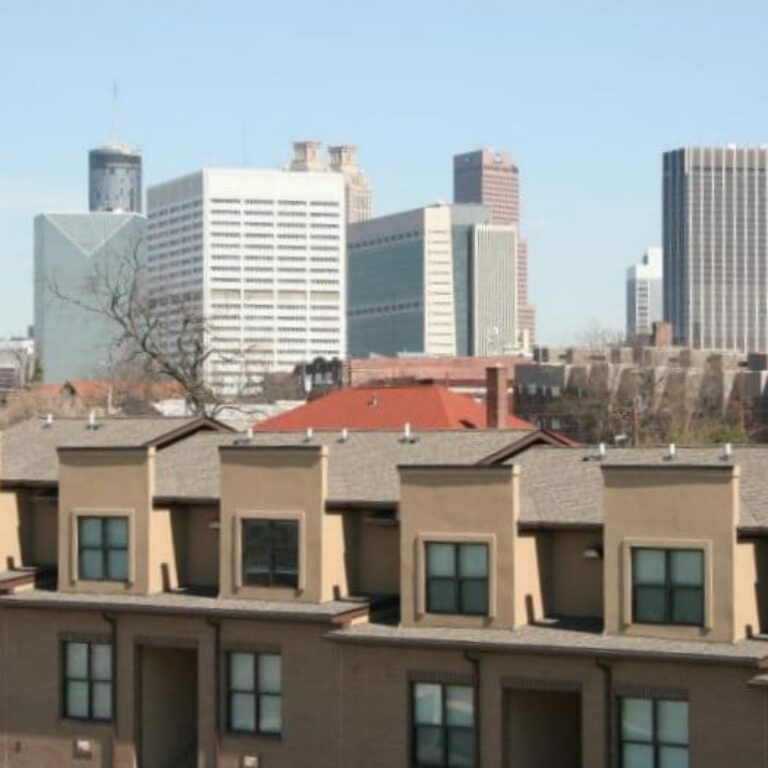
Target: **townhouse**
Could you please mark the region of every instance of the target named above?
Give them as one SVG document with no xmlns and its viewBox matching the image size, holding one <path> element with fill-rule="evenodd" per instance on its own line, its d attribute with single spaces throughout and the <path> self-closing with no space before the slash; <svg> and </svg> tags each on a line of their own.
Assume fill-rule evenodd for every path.
<svg viewBox="0 0 768 768">
<path fill-rule="evenodd" d="M 427 767 L 598 766 L 632 768 L 755 766 L 768 761 L 768 644 L 765 640 L 768 509 L 764 491 L 768 450 L 756 447 L 610 449 L 556 447 L 536 431 L 344 432 L 234 434 L 206 420 L 114 419 L 29 421 L 6 430 L 0 445 L 0 548 L 6 564 L 0 575 L 0 765 L 16 768 L 50 765 L 158 768 Z"/>
</svg>

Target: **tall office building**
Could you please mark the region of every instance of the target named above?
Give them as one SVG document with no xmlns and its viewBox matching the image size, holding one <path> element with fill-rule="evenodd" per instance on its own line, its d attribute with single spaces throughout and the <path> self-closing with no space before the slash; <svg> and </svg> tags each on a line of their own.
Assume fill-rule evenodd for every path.
<svg viewBox="0 0 768 768">
<path fill-rule="evenodd" d="M 517 348 L 518 340 L 514 300 L 517 276 L 515 265 L 517 234 L 513 226 L 492 224 L 490 211 L 483 206 L 438 204 L 350 225 L 348 229 L 348 308 L 349 352 L 353 356 L 412 354 L 445 355 L 473 355 L 496 354 Z"/>
<path fill-rule="evenodd" d="M 472 152 L 454 155 L 453 163 L 454 202 L 482 204 L 492 211 L 493 223 L 516 226 L 520 232 L 520 207 L 519 170 L 513 162 L 511 154 L 488 149 L 483 149 Z M 528 302 L 528 253 L 527 242 L 519 236 L 516 256 L 517 270 L 517 293 L 515 300 L 518 315 L 517 325 L 528 347 L 535 341 L 535 307 Z"/>
<path fill-rule="evenodd" d="M 146 221 L 143 216 L 133 213 L 90 212 L 66 214 L 46 213 L 38 215 L 34 222 L 34 333 L 36 350 L 45 382 L 63 382 L 70 379 L 106 377 L 114 358 L 119 331 L 107 318 L 77 306 L 77 300 L 92 304 L 97 298 L 92 280 L 95 269 L 105 273 L 137 249 L 143 254 Z M 57 298 L 57 293 L 65 296 L 67 300 Z"/>
<path fill-rule="evenodd" d="M 151 187 L 148 191 L 148 273 L 151 287 L 172 307 L 182 301 L 205 319 L 206 344 L 213 352 L 206 366 L 206 379 L 213 388 L 224 393 L 240 393 L 267 371 L 285 370 L 316 357 L 343 357 L 345 353 L 345 249 L 344 186 L 342 176 L 325 172 L 210 168 Z"/>
<path fill-rule="evenodd" d="M 626 282 L 626 339 L 630 341 L 651 335 L 653 331 L 653 323 L 663 319 L 663 302 L 662 279 L 663 275 L 662 258 L 662 249 L 658 247 L 649 247 L 643 255 L 640 262 L 628 268 Z"/>
<path fill-rule="evenodd" d="M 768 148 L 728 148 L 685 148 L 665 153 L 663 159 L 663 264 L 664 319 L 673 325 L 675 343 L 682 345 L 743 352 L 768 350 Z"/>
<path fill-rule="evenodd" d="M 142 161 L 141 154 L 135 150 L 120 144 L 108 144 L 92 150 L 89 154 L 89 211 L 129 212 L 140 213 L 142 209 Z"/>
<path fill-rule="evenodd" d="M 365 173 L 359 166 L 357 156 L 357 148 L 349 145 L 329 146 L 330 170 L 334 172 L 341 173 L 345 180 L 346 215 L 347 225 L 369 220 L 372 215 L 372 208 L 373 192 Z"/>
</svg>

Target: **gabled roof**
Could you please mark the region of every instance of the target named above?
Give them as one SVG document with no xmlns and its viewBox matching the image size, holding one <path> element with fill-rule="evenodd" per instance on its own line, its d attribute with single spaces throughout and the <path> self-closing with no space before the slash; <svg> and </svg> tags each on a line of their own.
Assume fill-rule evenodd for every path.
<svg viewBox="0 0 768 768">
<path fill-rule="evenodd" d="M 467 395 L 457 393 L 438 385 L 411 385 L 407 386 L 365 386 L 338 390 L 278 416 L 255 425 L 258 431 L 304 431 L 308 429 L 386 429 L 401 430 L 407 422 L 416 430 L 467 429 L 486 429 L 486 411 L 484 406 Z M 533 424 L 510 414 L 506 424 L 506 428 L 520 430 L 537 430 Z"/>
</svg>

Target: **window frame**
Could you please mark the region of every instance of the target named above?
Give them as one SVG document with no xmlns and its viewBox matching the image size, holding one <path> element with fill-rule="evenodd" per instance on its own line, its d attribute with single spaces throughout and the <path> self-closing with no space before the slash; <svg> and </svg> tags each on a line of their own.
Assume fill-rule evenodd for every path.
<svg viewBox="0 0 768 768">
<path fill-rule="evenodd" d="M 625 768 L 624 751 L 624 744 L 633 744 L 652 747 L 653 753 L 653 768 L 660 768 L 660 750 L 666 747 L 679 749 L 683 748 L 687 750 L 690 765 L 691 748 L 690 727 L 690 703 L 687 697 L 681 696 L 621 695 L 617 697 L 618 723 L 617 733 L 618 739 L 618 763 L 621 768 Z M 650 742 L 633 739 L 625 739 L 623 733 L 623 702 L 627 699 L 643 700 L 651 702 L 652 710 L 652 726 L 653 730 Z M 659 705 L 663 702 L 671 702 L 684 703 L 687 708 L 687 719 L 688 727 L 687 740 L 685 744 L 662 741 L 659 737 Z"/>
<path fill-rule="evenodd" d="M 707 625 L 707 609 L 706 594 L 708 558 L 704 549 L 695 547 L 679 547 L 640 545 L 630 547 L 631 613 L 632 623 L 640 625 L 673 626 L 705 628 Z M 635 576 L 635 554 L 642 551 L 661 552 L 664 556 L 664 580 L 662 584 L 637 583 Z M 678 553 L 695 553 L 701 558 L 701 580 L 699 586 L 685 585 L 675 585 L 672 580 L 672 562 L 673 556 Z M 662 621 L 655 621 L 639 618 L 637 609 L 638 603 L 637 596 L 638 590 L 649 587 L 662 588 L 664 592 L 664 617 Z M 674 595 L 680 592 L 698 592 L 700 596 L 700 606 L 701 620 L 697 622 L 674 620 Z"/>
<path fill-rule="evenodd" d="M 65 636 L 60 639 L 60 718 L 81 723 L 110 724 L 115 722 L 116 697 L 115 678 L 116 664 L 114 643 L 111 638 L 101 637 L 85 637 Z M 86 683 L 88 692 L 88 713 L 85 717 L 71 714 L 67 711 L 68 693 L 69 682 Z M 69 644 L 85 645 L 87 649 L 87 678 L 69 677 L 67 665 L 68 659 L 68 648 Z M 93 670 L 93 647 L 98 645 L 108 646 L 110 651 L 110 676 L 109 680 L 94 677 Z M 108 718 L 93 716 L 94 688 L 96 684 L 108 684 L 110 688 L 110 714 Z"/>
<path fill-rule="evenodd" d="M 279 740 L 283 738 L 284 727 L 283 710 L 283 687 L 282 669 L 283 656 L 281 650 L 258 650 L 234 647 L 227 650 L 224 654 L 224 669 L 226 708 L 226 731 L 230 736 L 251 737 L 265 737 Z M 232 688 L 231 675 L 231 659 L 235 654 L 248 655 L 252 656 L 254 671 L 253 688 L 249 690 Z M 233 724 L 233 694 L 244 694 L 254 696 L 254 730 L 235 728 Z M 281 675 L 279 695 L 272 691 L 262 691 L 260 679 L 260 659 L 264 656 L 275 656 L 279 658 Z M 280 699 L 280 731 L 261 730 L 260 726 L 261 704 L 261 696 L 268 696 Z"/>
<path fill-rule="evenodd" d="M 76 559 L 77 567 L 77 580 L 82 581 L 106 582 L 115 583 L 131 583 L 131 523 L 129 514 L 102 514 L 84 513 L 77 514 L 75 522 L 77 533 Z M 116 578 L 106 575 L 99 578 L 83 575 L 82 560 L 82 554 L 84 550 L 101 552 L 102 566 L 103 573 L 108 574 L 109 552 L 125 552 L 125 576 L 121 578 Z M 117 521 L 122 520 L 125 525 L 125 532 L 126 542 L 125 546 L 110 546 L 106 544 L 105 525 L 108 521 Z M 96 520 L 100 522 L 102 544 L 98 547 L 84 545 L 81 533 L 81 525 L 88 520 Z"/>
<path fill-rule="evenodd" d="M 424 604 L 426 613 L 436 615 L 489 617 L 492 615 L 491 604 L 491 546 L 489 542 L 483 541 L 469 541 L 463 540 L 451 541 L 428 539 L 424 541 Z M 460 573 L 460 549 L 466 546 L 485 546 L 486 560 L 486 573 L 484 577 L 463 577 Z M 430 561 L 429 551 L 431 546 L 450 546 L 453 550 L 453 563 L 454 577 L 430 576 Z M 430 598 L 430 582 L 435 580 L 444 581 L 450 581 L 455 584 L 456 610 L 444 610 L 436 609 L 432 606 Z M 468 582 L 485 582 L 486 592 L 486 602 L 484 611 L 467 610 L 463 609 L 463 592 L 461 588 L 463 583 Z"/>
<path fill-rule="evenodd" d="M 449 768 L 449 731 L 469 732 L 472 746 L 472 768 L 479 768 L 476 764 L 477 752 L 477 685 L 469 682 L 451 682 L 443 680 L 421 679 L 412 679 L 409 686 L 410 738 L 410 768 Z M 416 720 L 416 688 L 421 685 L 435 685 L 440 687 L 441 723 L 430 727 L 440 728 L 442 739 L 442 752 L 440 765 L 427 765 L 418 761 L 418 728 L 426 724 L 419 724 Z M 456 726 L 447 724 L 447 688 L 465 688 L 470 691 L 472 704 L 472 726 Z"/>
<path fill-rule="evenodd" d="M 279 588 L 297 590 L 301 588 L 301 572 L 302 568 L 301 547 L 301 520 L 295 518 L 273 517 L 241 517 L 239 522 L 240 550 L 239 566 L 240 584 L 243 588 L 281 589 Z M 247 580 L 246 563 L 246 529 L 247 525 L 266 525 L 270 535 L 269 554 L 269 565 L 266 584 L 251 583 Z M 285 584 L 275 583 L 275 555 L 277 551 L 290 551 L 283 548 L 275 548 L 273 542 L 273 530 L 278 525 L 291 525 L 295 527 L 295 561 L 296 567 L 295 580 L 294 584 Z"/>
</svg>

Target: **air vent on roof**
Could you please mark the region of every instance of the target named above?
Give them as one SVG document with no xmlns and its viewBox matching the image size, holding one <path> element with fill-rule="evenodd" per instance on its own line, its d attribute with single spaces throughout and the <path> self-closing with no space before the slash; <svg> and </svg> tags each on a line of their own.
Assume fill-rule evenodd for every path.
<svg viewBox="0 0 768 768">
<path fill-rule="evenodd" d="M 675 460 L 677 455 L 676 450 L 676 446 L 674 443 L 670 443 L 669 445 L 667 454 L 663 457 L 665 461 L 671 461 Z"/>
<path fill-rule="evenodd" d="M 721 457 L 722 461 L 730 461 L 732 458 L 732 443 L 725 443 L 723 447 L 723 453 Z"/>
<path fill-rule="evenodd" d="M 407 443 L 411 444 L 417 442 L 418 438 L 413 435 L 410 422 L 405 422 L 404 428 L 402 436 L 399 442 Z"/>
<path fill-rule="evenodd" d="M 247 445 L 251 443 L 253 439 L 253 428 L 249 426 L 246 431 L 245 435 L 240 435 L 234 439 L 234 445 Z"/>
<path fill-rule="evenodd" d="M 313 429 L 312 427 L 307 427 L 304 442 L 308 443 L 312 442 L 314 434 Z"/>
<path fill-rule="evenodd" d="M 96 419 L 96 413 L 92 410 L 89 414 L 88 420 L 86 428 L 90 430 L 97 430 L 100 426 Z"/>
<path fill-rule="evenodd" d="M 346 443 L 348 441 L 349 437 L 348 429 L 344 427 L 341 431 L 341 434 L 338 442 L 342 443 Z"/>
<path fill-rule="evenodd" d="M 588 454 L 584 456 L 583 461 L 601 461 L 605 459 L 606 455 L 606 444 L 601 442 L 597 448 L 597 452 L 592 454 Z"/>
<path fill-rule="evenodd" d="M 53 424 L 53 414 L 49 413 L 48 413 L 45 418 L 43 425 L 44 428 L 51 428 Z"/>
</svg>

